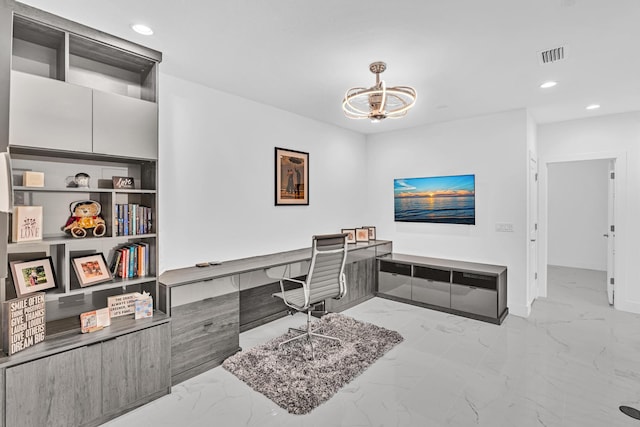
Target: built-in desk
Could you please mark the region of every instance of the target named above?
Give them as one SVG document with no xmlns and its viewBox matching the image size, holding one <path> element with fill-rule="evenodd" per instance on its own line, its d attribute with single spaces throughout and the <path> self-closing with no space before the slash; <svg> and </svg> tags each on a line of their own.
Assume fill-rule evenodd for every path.
<svg viewBox="0 0 640 427">
<path fill-rule="evenodd" d="M 172 316 L 172 336 L 171 340 L 172 382 L 176 384 L 220 364 L 225 358 L 239 350 L 239 332 L 249 329 L 286 315 L 288 311 L 282 300 L 272 297 L 272 293 L 280 291 L 279 279 L 283 277 L 304 278 L 308 270 L 311 253 L 311 247 L 296 250 L 229 261 L 207 267 L 191 267 L 167 271 L 161 275 L 158 299 L 159 308 Z M 391 241 L 378 240 L 353 244 L 349 244 L 345 272 L 348 289 L 347 294 L 342 300 L 327 300 L 326 309 L 337 313 L 375 296 L 377 279 L 376 258 L 393 252 Z"/>
</svg>

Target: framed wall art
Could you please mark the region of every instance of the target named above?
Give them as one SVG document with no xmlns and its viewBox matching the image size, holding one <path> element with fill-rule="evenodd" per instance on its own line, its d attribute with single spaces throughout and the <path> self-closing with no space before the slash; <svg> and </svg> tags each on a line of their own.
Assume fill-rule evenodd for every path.
<svg viewBox="0 0 640 427">
<path fill-rule="evenodd" d="M 112 280 L 112 276 L 111 272 L 107 266 L 103 253 L 97 253 L 73 258 L 71 262 L 81 287 L 85 287 Z"/>
<path fill-rule="evenodd" d="M 275 147 L 275 206 L 290 205 L 309 205 L 309 153 Z"/>
<path fill-rule="evenodd" d="M 10 267 L 13 281 L 17 297 L 22 297 L 34 292 L 43 291 L 57 287 L 55 274 L 51 257 L 46 257 L 26 261 L 14 261 L 10 262 Z"/>
</svg>

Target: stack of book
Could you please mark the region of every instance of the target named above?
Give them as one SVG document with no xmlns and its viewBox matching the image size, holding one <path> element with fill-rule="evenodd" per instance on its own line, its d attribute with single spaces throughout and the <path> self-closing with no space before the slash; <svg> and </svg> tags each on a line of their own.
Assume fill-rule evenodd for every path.
<svg viewBox="0 0 640 427">
<path fill-rule="evenodd" d="M 149 249 L 149 243 L 140 243 L 128 244 L 116 249 L 111 263 L 110 268 L 114 276 L 125 279 L 129 278 L 149 276 L 149 258 L 150 254 Z"/>
<path fill-rule="evenodd" d="M 115 214 L 114 223 L 117 224 L 116 236 L 122 236 L 148 234 L 152 232 L 152 210 L 148 207 L 135 204 L 116 204 L 115 209 Z"/>
</svg>

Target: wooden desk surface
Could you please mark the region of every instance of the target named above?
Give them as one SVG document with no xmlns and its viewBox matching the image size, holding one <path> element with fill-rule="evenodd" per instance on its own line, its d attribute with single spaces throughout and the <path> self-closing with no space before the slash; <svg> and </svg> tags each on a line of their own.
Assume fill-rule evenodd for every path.
<svg viewBox="0 0 640 427">
<path fill-rule="evenodd" d="M 303 261 L 307 260 L 311 258 L 311 247 L 295 250 L 227 261 L 218 265 L 214 265 L 206 267 L 189 267 L 165 271 L 160 276 L 159 280 L 161 284 L 167 287 L 179 286 L 195 282 L 217 278 L 251 271 L 266 268 Z M 348 251 L 351 252 L 375 247 L 391 243 L 389 240 L 376 240 L 374 241 L 364 242 L 348 245 Z"/>
</svg>

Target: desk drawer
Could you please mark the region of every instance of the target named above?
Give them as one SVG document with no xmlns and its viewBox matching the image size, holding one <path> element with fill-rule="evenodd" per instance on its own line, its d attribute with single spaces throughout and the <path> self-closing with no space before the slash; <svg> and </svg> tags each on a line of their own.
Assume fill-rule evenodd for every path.
<svg viewBox="0 0 640 427">
<path fill-rule="evenodd" d="M 450 283 L 435 280 L 413 277 L 411 283 L 411 299 L 416 301 L 448 308 L 450 307 Z"/>
<path fill-rule="evenodd" d="M 184 285 L 171 288 L 170 293 L 170 298 L 172 311 L 171 315 L 176 307 L 213 298 L 232 293 L 237 293 L 239 289 L 238 276 L 234 275 L 225 277 L 191 283 Z"/>
<path fill-rule="evenodd" d="M 235 292 L 214 298 L 182 305 L 173 309 L 171 325 L 172 335 L 171 343 L 172 363 L 172 375 L 175 375 L 214 359 L 227 355 L 239 348 L 239 294 Z"/>
<path fill-rule="evenodd" d="M 380 271 L 378 277 L 378 292 L 408 299 L 411 299 L 411 277 L 408 275 L 402 275 L 402 274 Z"/>
<path fill-rule="evenodd" d="M 493 318 L 497 318 L 497 291 L 456 284 L 451 284 L 451 308 L 462 311 L 476 314 Z"/>
<path fill-rule="evenodd" d="M 383 272 L 393 273 L 407 276 L 411 276 L 411 265 L 409 264 L 398 263 L 381 260 L 380 263 L 380 271 Z"/>
<path fill-rule="evenodd" d="M 493 290 L 497 290 L 497 276 L 475 273 L 471 273 L 456 271 L 454 270 L 452 274 L 452 283 L 471 286 L 473 287 Z"/>
</svg>

